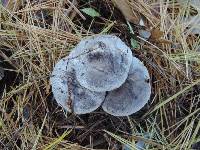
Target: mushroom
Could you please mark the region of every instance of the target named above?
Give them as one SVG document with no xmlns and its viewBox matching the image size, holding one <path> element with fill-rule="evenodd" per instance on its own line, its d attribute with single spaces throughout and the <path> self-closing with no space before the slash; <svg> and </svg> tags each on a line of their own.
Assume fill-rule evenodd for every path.
<svg viewBox="0 0 200 150">
<path fill-rule="evenodd" d="M 115 89 L 121 86 L 125 81 L 128 76 L 128 74 L 130 67 L 132 58 L 132 54 L 130 48 L 126 46 L 127 45 L 118 38 L 118 37 L 110 35 L 100 35 L 96 36 L 93 36 L 85 39 L 80 42 L 74 49 L 70 55 L 70 57 L 74 58 L 73 62 L 75 66 L 75 70 L 77 79 L 80 85 L 92 91 L 101 92 L 110 91 Z"/>
<path fill-rule="evenodd" d="M 149 100 L 151 92 L 151 87 L 149 81 L 149 76 L 148 71 L 141 61 L 135 57 L 132 56 L 131 51 L 120 39 L 115 36 L 109 35 L 100 35 L 87 38 L 81 41 L 71 52 L 68 57 L 61 59 L 55 66 L 52 75 L 50 79 L 54 96 L 57 102 L 68 111 L 72 111 L 77 114 L 85 114 L 93 111 L 102 105 L 104 111 L 115 116 L 126 116 L 136 112 L 142 108 Z M 108 92 L 106 96 L 104 94 Z"/>
<path fill-rule="evenodd" d="M 91 91 L 81 86 L 76 79 L 75 73 L 73 68 L 73 64 L 68 57 L 66 57 L 62 59 L 55 65 L 50 81 L 52 86 L 52 90 L 55 98 L 59 105 L 60 105 L 65 109 L 68 111 L 72 111 L 76 114 L 83 114 L 88 113 L 93 111 L 99 107 L 103 101 L 105 97 L 105 92 L 97 92 Z"/>
<path fill-rule="evenodd" d="M 112 91 L 108 92 L 108 94 L 105 99 L 105 100 L 102 105 L 103 110 L 110 114 L 114 115 L 115 116 L 127 116 L 132 114 L 140 110 L 148 101 L 150 97 L 151 92 L 151 88 L 149 80 L 149 76 L 148 71 L 141 61 L 135 57 L 132 57 L 132 63 L 130 68 L 128 77 L 125 83 L 120 87 Z"/>
</svg>

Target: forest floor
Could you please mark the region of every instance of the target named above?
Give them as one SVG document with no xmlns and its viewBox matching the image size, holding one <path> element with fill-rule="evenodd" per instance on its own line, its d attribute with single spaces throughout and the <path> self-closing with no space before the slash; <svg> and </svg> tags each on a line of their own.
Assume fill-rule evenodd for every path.
<svg viewBox="0 0 200 150">
<path fill-rule="evenodd" d="M 172 150 L 189 149 L 200 149 L 200 45 L 200 17 L 199 13 L 200 9 L 200 0 L 123 0 L 15 0 L 2 0 L 0 7 L 0 65 L 5 71 L 4 76 L 0 83 L 1 88 L 0 113 L 0 149 L 109 149 L 116 150 L 121 149 L 125 150 L 134 149 L 168 149 Z M 89 114 L 82 115 L 66 114 L 60 106 L 54 100 L 49 79 L 54 66 L 60 59 L 68 55 L 71 49 L 83 38 L 94 34 L 113 34 L 121 38 L 132 50 L 133 54 L 143 62 L 148 69 L 151 78 L 152 92 L 150 101 L 142 110 L 128 117 L 115 117 L 105 113 L 101 108 Z"/>
</svg>

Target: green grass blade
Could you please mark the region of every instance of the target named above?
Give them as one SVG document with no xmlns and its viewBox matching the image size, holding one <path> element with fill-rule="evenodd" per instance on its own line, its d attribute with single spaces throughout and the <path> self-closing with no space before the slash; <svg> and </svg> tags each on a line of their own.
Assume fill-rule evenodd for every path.
<svg viewBox="0 0 200 150">
<path fill-rule="evenodd" d="M 166 100 L 157 105 L 152 111 L 147 114 L 150 114 L 155 111 L 159 109 L 160 108 L 174 99 L 180 95 L 184 93 L 191 88 L 200 82 L 200 79 L 198 79 L 198 80 L 186 87 L 182 90 L 178 92 L 172 96 L 170 97 Z"/>
<path fill-rule="evenodd" d="M 56 139 L 45 148 L 42 150 L 48 150 L 52 148 L 52 147 L 56 147 L 54 146 L 58 144 L 68 135 L 69 135 L 69 132 L 70 134 L 72 130 L 68 130 L 70 131 L 65 131 L 60 137 Z"/>
</svg>

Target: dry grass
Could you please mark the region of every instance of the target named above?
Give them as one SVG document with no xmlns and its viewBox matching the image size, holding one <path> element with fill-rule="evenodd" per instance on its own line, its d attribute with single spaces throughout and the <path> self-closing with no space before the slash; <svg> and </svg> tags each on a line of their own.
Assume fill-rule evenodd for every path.
<svg viewBox="0 0 200 150">
<path fill-rule="evenodd" d="M 1 63 L 6 70 L 6 75 L 1 84 L 2 97 L 0 103 L 0 149 L 82 149 L 120 149 L 122 143 L 126 143 L 135 150 L 135 142 L 142 139 L 146 144 L 146 149 L 191 149 L 192 144 L 200 141 L 200 115 L 200 90 L 199 86 L 200 78 L 200 67 L 199 36 L 191 34 L 190 29 L 183 21 L 185 16 L 194 15 L 197 11 L 186 3 L 182 4 L 171 1 L 153 0 L 130 2 L 130 6 L 133 11 L 144 18 L 147 30 L 151 31 L 156 28 L 150 40 L 146 40 L 137 35 L 138 31 L 141 27 L 136 24 L 131 24 L 134 35 L 130 33 L 128 25 L 120 11 L 116 9 L 111 1 L 107 0 L 99 1 L 95 0 L 91 1 L 87 0 L 78 1 L 60 0 L 45 0 L 41 3 L 34 3 L 34 0 L 18 0 L 16 1 L 10 1 L 7 8 L 0 6 L 0 49 Z M 80 39 L 86 36 L 100 33 L 104 33 L 115 34 L 122 38 L 130 47 L 130 39 L 133 38 L 141 45 L 132 52 L 145 63 L 150 73 L 153 87 L 151 100 L 148 105 L 141 111 L 136 114 L 129 117 L 113 117 L 105 113 L 100 109 L 90 114 L 78 116 L 73 114 L 66 115 L 53 99 L 49 82 L 49 77 L 55 63 L 61 58 L 67 55 Z M 96 9 L 101 15 L 101 17 L 93 18 L 81 13 L 80 8 L 91 7 Z M 148 137 L 144 136 L 148 133 Z"/>
</svg>

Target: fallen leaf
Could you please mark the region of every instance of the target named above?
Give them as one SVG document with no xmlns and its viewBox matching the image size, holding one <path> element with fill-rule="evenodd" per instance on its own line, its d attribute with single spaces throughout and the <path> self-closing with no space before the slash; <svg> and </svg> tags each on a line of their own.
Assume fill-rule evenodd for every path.
<svg viewBox="0 0 200 150">
<path fill-rule="evenodd" d="M 81 10 L 81 11 L 88 15 L 92 17 L 99 17 L 100 16 L 99 11 L 98 13 L 95 9 L 91 8 L 84 8 L 82 9 Z"/>
<path fill-rule="evenodd" d="M 135 24 L 138 24 L 140 20 L 140 15 L 132 10 L 128 0 L 112 0 L 113 2 L 122 13 L 126 19 L 126 20 L 131 22 Z"/>
<path fill-rule="evenodd" d="M 149 38 L 150 41 L 156 42 L 162 44 L 172 44 L 173 42 L 169 40 L 162 38 L 162 37 L 164 34 L 165 33 L 158 28 L 155 28 L 151 30 L 151 36 Z"/>
<path fill-rule="evenodd" d="M 190 15 L 186 17 L 183 18 L 183 22 L 182 22 L 184 26 L 184 28 L 185 28 L 188 35 L 190 34 L 191 35 L 200 34 L 200 26 L 199 28 L 200 20 L 200 0 L 191 0 L 186 3 L 185 2 L 184 0 L 177 0 L 178 3 L 184 6 L 185 4 L 186 6 L 186 4 L 191 6 L 195 9 L 196 9 L 198 13 L 196 14 L 198 15 Z"/>
<path fill-rule="evenodd" d="M 131 38 L 131 45 L 133 49 L 135 49 L 139 48 L 139 44 L 138 43 L 135 39 Z"/>
<path fill-rule="evenodd" d="M 169 40 L 165 39 L 161 39 L 163 38 L 159 39 L 158 40 L 157 42 L 164 44 L 173 44 L 173 42 Z"/>
<path fill-rule="evenodd" d="M 194 34 L 192 35 L 198 34 L 199 36 L 200 32 L 200 26 L 199 28 L 200 20 L 200 14 L 195 15 L 197 16 L 191 16 L 187 18 L 185 18 L 183 24 L 185 25 L 185 29 L 187 29 L 187 33 L 190 34 Z"/>
<path fill-rule="evenodd" d="M 145 39 L 149 39 L 150 35 L 151 37 L 151 32 L 150 32 L 146 30 L 145 30 L 142 29 L 138 31 L 140 36 Z"/>
<path fill-rule="evenodd" d="M 161 29 L 155 28 L 151 30 L 151 34 L 150 39 L 155 40 L 157 40 L 161 38 L 164 34 L 162 31 L 159 30 Z"/>
</svg>

